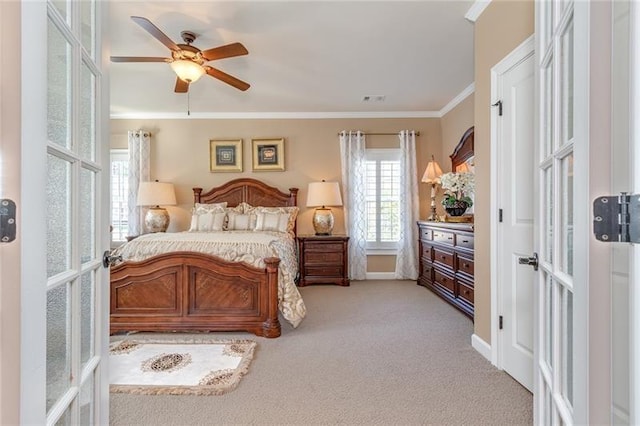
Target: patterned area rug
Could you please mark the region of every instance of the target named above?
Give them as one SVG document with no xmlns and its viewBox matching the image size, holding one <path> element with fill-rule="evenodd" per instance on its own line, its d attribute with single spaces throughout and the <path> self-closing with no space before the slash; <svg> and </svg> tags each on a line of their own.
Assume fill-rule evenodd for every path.
<svg viewBox="0 0 640 426">
<path fill-rule="evenodd" d="M 210 340 L 200 339 L 178 340 L 140 340 L 126 339 L 111 343 L 110 348 L 109 374 L 110 378 L 110 392 L 115 393 L 194 395 L 220 395 L 232 390 L 237 386 L 241 378 L 247 373 L 256 345 L 252 340 Z"/>
</svg>

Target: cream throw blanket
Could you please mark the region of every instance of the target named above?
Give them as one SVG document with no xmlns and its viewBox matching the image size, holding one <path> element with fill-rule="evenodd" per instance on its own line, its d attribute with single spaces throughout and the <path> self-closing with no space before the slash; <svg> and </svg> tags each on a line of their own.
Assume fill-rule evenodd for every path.
<svg viewBox="0 0 640 426">
<path fill-rule="evenodd" d="M 306 315 L 306 308 L 294 280 L 298 271 L 295 241 L 289 234 L 276 232 L 236 231 L 221 231 L 219 232 L 189 232 L 145 234 L 119 247 L 114 251 L 113 255 L 121 255 L 124 261 L 141 261 L 153 256 L 169 252 L 191 251 L 214 255 L 228 261 L 243 262 L 253 266 L 261 268 L 265 267 L 263 259 L 267 257 L 277 257 L 282 260 L 279 266 L 278 293 L 278 303 L 279 309 L 283 316 L 295 329 Z"/>
</svg>

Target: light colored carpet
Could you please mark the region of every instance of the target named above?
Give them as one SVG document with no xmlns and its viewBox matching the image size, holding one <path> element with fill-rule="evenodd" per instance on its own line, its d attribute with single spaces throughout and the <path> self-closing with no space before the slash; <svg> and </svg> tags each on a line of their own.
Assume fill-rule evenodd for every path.
<svg viewBox="0 0 640 426">
<path fill-rule="evenodd" d="M 473 322 L 432 293 L 410 281 L 365 281 L 352 283 L 351 287 L 315 286 L 300 288 L 308 310 L 308 316 L 295 331 L 284 322 L 282 337 L 275 339 L 255 338 L 246 333 L 210 333 L 221 338 L 249 338 L 259 341 L 250 372 L 233 392 L 220 396 L 157 396 L 112 394 L 110 415 L 112 425 L 197 425 L 242 424 L 380 424 L 505 425 L 532 424 L 532 395 L 511 377 L 495 368 L 470 346 Z M 184 337 L 179 334 L 162 336 Z"/>
<path fill-rule="evenodd" d="M 110 392 L 155 395 L 221 395 L 234 389 L 248 370 L 257 343 L 247 339 L 238 340 L 214 339 L 207 336 L 206 338 L 170 339 L 139 339 L 127 337 L 121 340 L 114 339 L 110 346 L 109 364 Z"/>
</svg>

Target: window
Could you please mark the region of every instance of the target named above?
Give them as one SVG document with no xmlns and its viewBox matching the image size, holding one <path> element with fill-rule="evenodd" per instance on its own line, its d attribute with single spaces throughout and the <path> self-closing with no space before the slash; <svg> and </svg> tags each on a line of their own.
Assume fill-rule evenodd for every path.
<svg viewBox="0 0 640 426">
<path fill-rule="evenodd" d="M 111 175 L 110 179 L 111 185 L 111 221 L 112 229 L 111 238 L 112 242 L 124 242 L 128 233 L 128 188 L 129 166 L 128 150 L 124 149 L 112 149 L 110 158 L 111 162 Z"/>
<path fill-rule="evenodd" d="M 400 233 L 399 213 L 400 205 L 400 149 L 368 149 L 366 153 L 366 192 L 367 250 L 395 249 Z"/>
</svg>

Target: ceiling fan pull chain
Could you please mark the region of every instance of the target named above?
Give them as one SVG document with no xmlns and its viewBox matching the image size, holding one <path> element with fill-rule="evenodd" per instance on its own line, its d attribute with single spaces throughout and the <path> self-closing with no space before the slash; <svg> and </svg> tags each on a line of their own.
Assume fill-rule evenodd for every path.
<svg viewBox="0 0 640 426">
<path fill-rule="evenodd" d="M 191 93 L 187 92 L 187 115 L 190 116 L 190 94 Z"/>
</svg>

